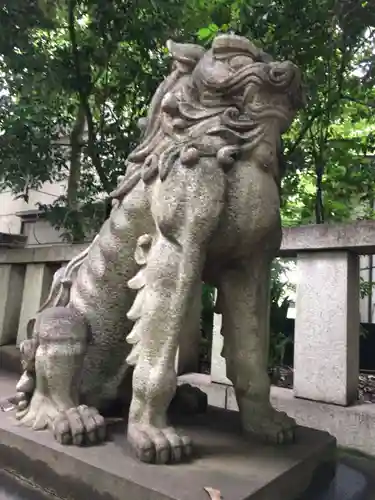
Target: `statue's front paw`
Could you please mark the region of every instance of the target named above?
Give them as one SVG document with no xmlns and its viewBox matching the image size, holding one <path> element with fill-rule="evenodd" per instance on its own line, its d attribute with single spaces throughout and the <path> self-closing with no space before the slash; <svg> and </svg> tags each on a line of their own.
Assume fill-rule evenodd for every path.
<svg viewBox="0 0 375 500">
<path fill-rule="evenodd" d="M 62 444 L 67 445 L 71 444 L 80 446 L 100 443 L 106 439 L 106 428 L 104 418 L 100 415 L 96 409 L 82 405 L 75 408 L 71 408 L 65 411 L 60 411 L 54 420 L 52 426 L 55 439 Z"/>
<path fill-rule="evenodd" d="M 160 429 L 150 425 L 129 423 L 128 430 L 128 440 L 134 451 L 138 459 L 143 462 L 159 464 L 173 463 L 177 463 L 190 458 L 192 451 L 192 443 L 189 437 L 179 435 L 176 430 L 170 427 Z"/>
<path fill-rule="evenodd" d="M 242 424 L 245 431 L 253 435 L 257 438 L 268 443 L 275 444 L 286 444 L 294 442 L 297 425 L 294 419 L 290 417 L 285 413 L 276 410 L 270 406 L 265 408 L 254 405 L 251 412 L 246 415 L 241 415 Z"/>
</svg>

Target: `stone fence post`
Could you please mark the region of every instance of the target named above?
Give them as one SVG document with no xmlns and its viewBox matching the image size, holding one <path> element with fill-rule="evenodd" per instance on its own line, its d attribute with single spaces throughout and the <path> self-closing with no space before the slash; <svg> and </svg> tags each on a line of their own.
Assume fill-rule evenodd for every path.
<svg viewBox="0 0 375 500">
<path fill-rule="evenodd" d="M 355 401 L 357 394 L 359 371 L 359 346 L 360 326 L 359 303 L 359 255 L 375 254 L 375 221 L 360 221 L 341 225 L 313 225 L 290 228 L 284 228 L 282 246 L 278 256 L 297 259 L 297 290 L 294 347 L 294 397 L 347 406 Z M 212 353 L 211 376 L 212 383 L 231 384 L 226 376 L 224 359 L 220 355 L 223 340 L 220 334 L 221 316 L 215 314 Z"/>
<path fill-rule="evenodd" d="M 297 288 L 294 345 L 294 396 L 303 398 L 346 406 L 354 402 L 357 397 L 359 370 L 359 345 L 360 327 L 359 304 L 359 256 L 353 253 L 344 251 L 333 251 L 331 252 L 301 253 L 297 255 L 297 273 L 298 279 Z"/>
<path fill-rule="evenodd" d="M 22 292 L 24 284 L 25 271 L 24 266 L 11 263 L 3 263 L 0 267 L 0 346 L 9 344 L 15 341 L 17 333 L 22 297 Z M 22 235 L 17 235 L 0 232 L 0 251 L 8 252 L 14 249 L 23 248 L 26 242 L 26 237 Z"/>
<path fill-rule="evenodd" d="M 62 265 L 57 263 L 55 266 L 42 263 L 31 263 L 26 266 L 25 280 L 22 297 L 22 301 L 17 338 L 17 345 L 27 338 L 27 325 L 29 321 L 35 314 L 41 305 L 47 298 L 52 281 L 54 272 Z"/>
<path fill-rule="evenodd" d="M 359 254 L 375 254 L 375 221 L 360 221 L 346 224 L 314 225 L 284 229 L 283 240 L 280 256 L 289 257 L 297 257 L 297 289 L 294 346 L 294 396 L 302 398 L 345 406 L 354 403 L 357 397 L 359 370 L 359 347 L 360 327 L 359 292 Z"/>
<path fill-rule="evenodd" d="M 25 270 L 24 266 L 15 264 L 4 264 L 0 266 L 0 346 L 15 343 L 17 335 L 22 299 L 22 295 L 24 286 Z"/>
</svg>

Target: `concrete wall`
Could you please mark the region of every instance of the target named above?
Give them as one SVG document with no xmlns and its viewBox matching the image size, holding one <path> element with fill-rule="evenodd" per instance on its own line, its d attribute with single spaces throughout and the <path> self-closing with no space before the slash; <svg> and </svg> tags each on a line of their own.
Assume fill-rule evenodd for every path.
<svg viewBox="0 0 375 500">
<path fill-rule="evenodd" d="M 66 185 L 65 183 L 56 184 L 46 183 L 38 190 L 31 190 L 29 194 L 29 202 L 27 203 L 22 199 L 16 199 L 14 194 L 9 191 L 4 191 L 0 192 L 0 232 L 14 234 L 20 234 L 22 229 L 28 237 L 28 244 L 47 244 L 61 242 L 60 235 L 46 220 L 39 220 L 32 222 L 25 222 L 23 229 L 20 213 L 38 209 L 38 203 L 45 204 L 51 204 L 60 196 L 65 193 Z"/>
<path fill-rule="evenodd" d="M 14 234 L 19 234 L 21 230 L 21 219 L 15 214 L 24 209 L 25 203 L 22 199 L 14 200 L 14 195 L 9 191 L 4 191 L 0 193 L 0 232 Z"/>
<path fill-rule="evenodd" d="M 62 231 L 59 231 L 52 226 L 48 220 L 40 219 L 33 222 L 25 222 L 23 229 L 23 234 L 27 236 L 27 245 L 41 245 L 57 243 L 62 243 Z"/>
</svg>

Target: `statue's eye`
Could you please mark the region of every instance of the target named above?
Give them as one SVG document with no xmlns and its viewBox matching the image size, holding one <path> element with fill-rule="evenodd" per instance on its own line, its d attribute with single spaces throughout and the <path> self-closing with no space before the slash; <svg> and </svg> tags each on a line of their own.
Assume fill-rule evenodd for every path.
<svg viewBox="0 0 375 500">
<path fill-rule="evenodd" d="M 254 62 L 252 58 L 249 56 L 243 55 L 239 55 L 233 57 L 230 62 L 230 66 L 233 68 L 237 68 L 241 67 L 246 66 L 253 63 Z"/>
</svg>

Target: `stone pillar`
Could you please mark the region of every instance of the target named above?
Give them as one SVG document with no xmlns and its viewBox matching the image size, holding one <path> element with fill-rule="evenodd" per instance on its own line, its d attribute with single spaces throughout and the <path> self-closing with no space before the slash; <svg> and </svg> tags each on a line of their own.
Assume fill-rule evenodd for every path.
<svg viewBox="0 0 375 500">
<path fill-rule="evenodd" d="M 363 297 L 365 298 L 360 299 L 360 321 L 363 323 L 371 323 L 372 314 L 371 313 L 371 294 L 368 296 Z M 367 282 L 371 280 L 370 266 L 372 265 L 372 256 L 368 255 L 361 255 L 359 260 L 360 270 L 360 277 Z"/>
<path fill-rule="evenodd" d="M 223 337 L 221 334 L 222 315 L 214 313 L 213 336 L 212 341 L 211 364 L 211 378 L 212 382 L 224 384 L 228 385 L 232 385 L 231 381 L 227 378 L 226 373 L 226 364 L 225 360 L 221 355 L 222 350 L 223 346 Z"/>
<path fill-rule="evenodd" d="M 24 282 L 25 274 L 25 265 L 4 264 L 0 266 L 0 345 L 16 344 L 17 333 L 19 322 Z"/>
<path fill-rule="evenodd" d="M 51 266 L 44 263 L 33 263 L 27 265 L 26 270 L 25 281 L 22 299 L 21 311 L 17 339 L 17 346 L 26 338 L 26 327 L 29 320 L 34 317 L 37 311 L 48 295 L 54 273 L 59 266 Z"/>
<path fill-rule="evenodd" d="M 232 385 L 231 381 L 226 377 L 226 366 L 225 359 L 221 355 L 222 350 L 223 346 L 223 337 L 221 334 L 222 318 L 221 314 L 214 313 L 213 326 L 212 346 L 211 357 L 211 378 L 212 382 L 225 384 Z M 217 298 L 217 292 L 216 294 L 215 301 Z"/>
<path fill-rule="evenodd" d="M 359 342 L 360 328 L 359 305 L 359 261 L 358 256 L 346 251 L 329 252 L 301 253 L 297 259 L 297 273 L 298 279 L 297 290 L 294 353 L 294 396 L 303 398 L 346 406 L 354 402 L 357 396 L 359 369 Z"/>
</svg>

